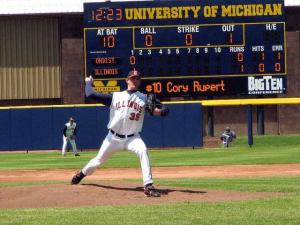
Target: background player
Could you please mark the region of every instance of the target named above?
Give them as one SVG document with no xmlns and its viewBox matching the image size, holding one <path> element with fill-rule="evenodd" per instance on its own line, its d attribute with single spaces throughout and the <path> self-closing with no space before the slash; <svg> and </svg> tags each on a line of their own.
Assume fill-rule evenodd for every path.
<svg viewBox="0 0 300 225">
<path fill-rule="evenodd" d="M 65 124 L 63 131 L 63 138 L 62 155 L 65 156 L 66 154 L 66 150 L 68 141 L 69 141 L 72 147 L 74 155 L 76 156 L 80 156 L 78 153 L 75 140 L 77 132 L 76 122 L 75 121 L 73 117 L 70 117 L 69 120 L 69 122 Z"/>
<path fill-rule="evenodd" d="M 231 142 L 232 142 L 235 137 L 236 139 L 236 135 L 234 131 L 231 131 L 229 127 L 226 127 L 224 132 L 222 134 L 220 138 L 222 141 L 223 147 L 224 147 L 228 148 L 230 143 Z"/>
<path fill-rule="evenodd" d="M 78 184 L 85 176 L 90 175 L 110 157 L 114 153 L 120 150 L 125 149 L 135 153 L 139 158 L 142 170 L 144 190 L 144 194 L 147 196 L 160 197 L 160 192 L 154 189 L 150 162 L 146 146 L 139 133 L 142 129 L 145 112 L 147 98 L 147 94 L 139 92 L 138 89 L 141 83 L 141 77 L 139 72 L 135 70 L 136 71 L 130 71 L 126 80 L 127 86 L 127 90 L 120 92 L 115 92 L 111 95 L 104 94 L 95 92 L 92 87 L 92 83 L 93 81 L 91 77 L 86 79 L 86 85 L 85 90 L 86 96 L 104 104 L 110 107 L 110 120 L 107 126 L 109 131 L 101 146 L 97 156 L 89 161 L 88 163 L 80 172 L 73 176 L 70 184 Z M 160 105 L 160 108 L 156 107 L 153 112 L 153 115 L 168 116 L 169 110 L 167 107 Z"/>
</svg>

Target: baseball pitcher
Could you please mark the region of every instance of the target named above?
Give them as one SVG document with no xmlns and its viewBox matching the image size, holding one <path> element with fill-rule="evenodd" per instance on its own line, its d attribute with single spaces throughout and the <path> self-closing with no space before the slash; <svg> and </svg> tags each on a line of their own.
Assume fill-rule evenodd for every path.
<svg viewBox="0 0 300 225">
<path fill-rule="evenodd" d="M 160 193 L 153 185 L 151 166 L 146 146 L 139 133 L 141 132 L 146 111 L 153 115 L 167 116 L 169 112 L 169 109 L 161 104 L 153 95 L 149 95 L 139 92 L 138 89 L 141 83 L 141 74 L 135 70 L 129 72 L 126 80 L 127 86 L 127 90 L 120 92 L 115 92 L 111 95 L 95 92 L 92 86 L 92 77 L 86 78 L 86 85 L 85 89 L 86 97 L 94 100 L 110 107 L 110 119 L 108 125 L 107 124 L 108 133 L 102 144 L 96 157 L 90 160 L 84 168 L 78 173 L 74 175 L 71 181 L 71 184 L 78 184 L 85 176 L 90 175 L 110 157 L 115 152 L 125 149 L 134 153 L 139 157 L 142 171 L 143 178 L 144 192 L 145 196 L 159 197 Z"/>
</svg>

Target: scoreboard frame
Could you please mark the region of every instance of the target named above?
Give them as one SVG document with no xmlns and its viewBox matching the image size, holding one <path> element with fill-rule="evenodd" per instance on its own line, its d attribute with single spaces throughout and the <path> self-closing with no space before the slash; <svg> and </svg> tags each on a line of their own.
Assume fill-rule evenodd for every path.
<svg viewBox="0 0 300 225">
<path fill-rule="evenodd" d="M 84 46 L 85 76 L 94 76 L 95 91 L 106 92 L 120 91 L 126 88 L 126 76 L 129 71 L 135 69 L 139 70 L 143 74 L 142 91 L 154 93 L 162 99 L 173 97 L 203 97 L 237 95 L 262 95 L 287 94 L 286 79 L 287 75 L 286 58 L 286 41 L 283 0 L 267 0 L 262 3 L 258 0 L 240 0 L 229 6 L 226 0 L 214 1 L 205 0 L 200 3 L 195 1 L 129 2 L 84 3 Z M 182 18 L 162 18 L 158 19 L 138 17 L 134 20 L 125 20 L 124 15 L 126 10 L 145 12 L 149 9 L 153 11 L 170 7 L 170 10 L 176 6 L 180 8 L 186 7 L 185 16 L 194 16 L 194 18 Z M 266 7 L 263 15 L 241 17 L 236 15 L 222 18 L 224 12 L 218 9 L 226 10 L 230 7 L 238 7 L 251 3 L 253 9 L 259 6 Z M 232 39 L 239 40 L 235 43 L 231 42 L 222 44 L 221 35 L 226 34 L 225 41 Z M 181 35 L 185 36 L 185 45 L 179 44 Z M 275 15 L 275 7 L 279 15 Z M 202 44 L 194 45 L 194 41 Z M 272 3 L 274 8 L 273 13 L 271 9 Z M 216 44 L 206 42 L 220 42 Z M 230 71 L 239 71 L 234 74 Z M 203 9 L 203 15 L 199 12 Z M 168 67 L 165 71 L 162 67 Z M 187 9 L 191 10 L 187 14 Z M 191 63 L 187 58 L 191 58 Z M 164 43 L 160 46 L 156 45 Z"/>
</svg>

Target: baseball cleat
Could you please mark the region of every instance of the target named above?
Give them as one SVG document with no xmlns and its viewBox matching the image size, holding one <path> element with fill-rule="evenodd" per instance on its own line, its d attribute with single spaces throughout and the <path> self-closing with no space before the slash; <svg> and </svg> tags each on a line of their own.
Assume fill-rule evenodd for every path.
<svg viewBox="0 0 300 225">
<path fill-rule="evenodd" d="M 72 186 L 73 185 L 77 185 L 76 184 L 80 183 L 80 181 L 87 175 L 84 175 L 80 170 L 80 172 L 74 175 L 71 181 Z"/>
<path fill-rule="evenodd" d="M 80 154 L 76 153 L 75 156 L 80 156 Z"/>
<path fill-rule="evenodd" d="M 154 184 L 149 184 L 144 187 L 144 192 L 145 196 L 150 197 L 160 197 L 161 195 L 161 193 L 156 189 L 155 188 L 153 185 Z"/>
</svg>

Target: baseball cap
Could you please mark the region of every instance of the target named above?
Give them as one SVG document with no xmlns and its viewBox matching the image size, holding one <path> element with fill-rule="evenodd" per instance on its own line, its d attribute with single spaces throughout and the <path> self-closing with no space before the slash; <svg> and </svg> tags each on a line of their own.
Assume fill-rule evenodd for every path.
<svg viewBox="0 0 300 225">
<path fill-rule="evenodd" d="M 127 76 L 127 78 L 136 77 L 136 76 L 141 77 L 141 76 L 140 72 L 136 70 L 133 70 L 129 72 Z"/>
</svg>

